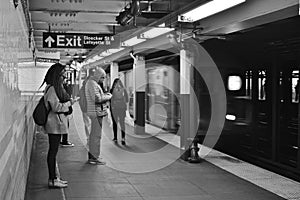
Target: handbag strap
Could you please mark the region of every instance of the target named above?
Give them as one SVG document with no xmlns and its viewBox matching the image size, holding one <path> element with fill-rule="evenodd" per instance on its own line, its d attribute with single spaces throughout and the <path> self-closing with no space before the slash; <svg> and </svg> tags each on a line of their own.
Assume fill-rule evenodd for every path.
<svg viewBox="0 0 300 200">
<path fill-rule="evenodd" d="M 53 86 L 49 86 L 48 89 L 47 87 L 44 95 L 43 94 L 44 97 L 44 101 L 45 99 L 45 95 L 46 93 L 47 95 L 47 93 L 50 88 L 51 87 Z M 52 111 L 51 110 L 51 105 L 47 100 L 49 108 L 48 112 Z"/>
</svg>

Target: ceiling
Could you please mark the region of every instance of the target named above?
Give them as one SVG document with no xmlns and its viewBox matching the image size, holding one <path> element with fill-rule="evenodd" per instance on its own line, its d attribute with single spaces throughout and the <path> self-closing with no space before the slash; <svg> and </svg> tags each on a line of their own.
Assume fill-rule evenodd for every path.
<svg viewBox="0 0 300 200">
<path fill-rule="evenodd" d="M 116 18 L 125 7 L 128 7 L 132 0 L 28 0 L 31 23 L 36 50 L 39 52 L 60 52 L 60 62 L 64 62 L 67 63 L 74 59 L 75 56 L 80 56 L 88 54 L 93 49 L 67 49 L 59 48 L 55 49 L 51 48 L 43 48 L 43 32 L 70 33 L 108 34 L 120 34 L 125 31 L 138 27 L 143 27 L 148 25 L 191 2 L 195 0 L 144 0 L 139 1 L 141 13 L 128 25 L 122 26 L 117 23 Z"/>
<path fill-rule="evenodd" d="M 254 30 L 250 29 L 246 31 L 237 32 L 231 35 L 227 35 L 227 41 L 239 47 L 244 46 L 240 50 L 240 52 L 246 54 L 244 55 L 249 55 L 254 53 L 258 55 L 263 58 L 270 58 L 274 57 L 289 60 L 299 60 L 300 52 L 300 16 L 297 16 L 285 19 L 255 27 Z M 252 58 L 247 58 L 250 60 Z"/>
<path fill-rule="evenodd" d="M 282 38 L 287 38 L 291 33 L 295 34 L 295 29 L 299 22 L 299 16 L 290 22 L 284 20 L 285 28 L 281 25 L 277 26 L 265 26 L 268 24 L 299 15 L 299 2 L 295 0 L 288 1 L 284 0 L 247 0 L 245 3 L 214 16 L 193 23 L 177 22 L 177 18 L 179 14 L 185 11 L 190 10 L 211 0 L 19 0 L 22 2 L 29 2 L 25 6 L 29 12 L 26 16 L 32 31 L 36 52 L 59 52 L 60 56 L 60 62 L 65 63 L 70 63 L 78 55 L 80 60 L 84 55 L 93 56 L 99 52 L 100 44 L 95 48 L 43 48 L 43 33 L 50 33 L 73 34 L 77 33 L 86 34 L 104 34 L 121 35 L 121 37 L 128 37 L 138 28 L 150 26 L 156 26 L 164 22 L 170 27 L 178 29 L 183 34 L 191 34 L 196 39 L 201 42 L 211 38 L 219 38 L 219 36 L 227 36 L 224 38 L 231 39 L 231 33 L 237 42 L 253 41 L 262 35 L 266 35 L 265 40 L 270 42 L 263 48 L 267 48 L 271 45 L 281 48 L 284 46 L 294 45 L 295 38 L 299 40 L 298 34 L 291 36 L 292 40 L 278 43 L 278 38 L 273 38 L 283 31 L 287 33 Z M 116 17 L 133 2 L 139 2 L 140 8 L 140 14 L 131 22 L 127 25 L 123 26 L 116 21 Z M 242 36 L 239 41 L 235 36 Z"/>
</svg>

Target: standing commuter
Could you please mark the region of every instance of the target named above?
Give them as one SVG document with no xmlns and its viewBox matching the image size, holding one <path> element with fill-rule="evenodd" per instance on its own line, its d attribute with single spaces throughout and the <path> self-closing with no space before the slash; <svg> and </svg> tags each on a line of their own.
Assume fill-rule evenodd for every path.
<svg viewBox="0 0 300 200">
<path fill-rule="evenodd" d="M 106 77 L 105 71 L 101 68 L 96 68 L 94 74 L 86 81 L 85 91 L 87 103 L 87 113 L 91 121 L 91 131 L 89 137 L 89 142 L 88 163 L 91 164 L 102 165 L 106 164 L 104 161 L 100 160 L 100 147 L 102 132 L 102 123 L 103 117 L 107 116 L 108 106 L 108 102 L 112 96 L 110 93 L 104 93 L 102 88 L 98 83 L 102 84 Z"/>
<path fill-rule="evenodd" d="M 48 173 L 49 171 L 48 188 L 62 188 L 67 187 L 67 182 L 60 179 L 56 174 L 56 157 L 58 149 L 62 134 L 68 134 L 68 126 L 69 120 L 67 115 L 71 112 L 70 109 L 75 102 L 67 93 L 63 86 L 64 78 L 66 73 L 65 71 L 65 67 L 59 63 L 55 63 L 57 64 L 52 65 L 47 72 L 42 85 L 45 83 L 47 84 L 44 96 L 47 107 L 50 110 L 45 127 L 45 131 L 48 135 L 49 143 L 49 148 L 47 157 Z"/>
<path fill-rule="evenodd" d="M 89 137 L 91 129 L 91 121 L 87 113 L 87 104 L 85 92 L 86 83 L 89 78 L 94 75 L 94 69 L 91 69 L 90 68 L 88 77 L 83 81 L 82 86 L 79 92 L 79 98 L 80 96 L 79 102 L 80 108 L 82 112 L 82 115 L 84 124 L 85 132 L 87 140 L 87 146 L 89 142 Z"/>
<path fill-rule="evenodd" d="M 128 99 L 128 94 L 122 82 L 118 77 L 114 81 L 110 93 L 111 91 L 112 96 L 111 101 L 111 112 L 113 124 L 113 128 L 114 136 L 113 141 L 117 142 L 117 134 L 118 122 L 120 123 L 122 140 L 121 141 L 122 145 L 125 145 L 125 119 L 127 107 Z"/>
<path fill-rule="evenodd" d="M 62 139 L 60 143 L 62 147 L 74 147 L 74 144 L 68 141 L 68 134 L 62 134 Z M 68 81 L 66 76 L 65 78 L 64 76 L 64 88 L 70 97 L 72 96 L 72 87 L 69 79 Z M 73 109 L 72 108 L 71 106 L 70 110 L 71 108 L 71 112 L 70 114 L 71 114 Z M 68 129 L 69 127 L 69 122 L 68 124 Z M 69 115 L 67 115 L 69 116 L 71 115 Z"/>
</svg>

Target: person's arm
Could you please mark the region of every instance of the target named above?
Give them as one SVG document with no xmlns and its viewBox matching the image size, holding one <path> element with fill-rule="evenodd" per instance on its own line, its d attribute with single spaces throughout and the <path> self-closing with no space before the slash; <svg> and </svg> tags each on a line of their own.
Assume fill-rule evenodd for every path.
<svg viewBox="0 0 300 200">
<path fill-rule="evenodd" d="M 50 109 L 54 112 L 68 112 L 69 110 L 69 108 L 72 104 L 71 100 L 64 103 L 60 103 L 59 99 L 55 91 L 54 87 L 51 87 L 47 93 L 46 103 L 47 102 L 49 103 L 51 107 Z"/>
<path fill-rule="evenodd" d="M 94 81 L 89 81 L 88 84 L 89 82 L 88 88 L 89 86 L 89 93 L 92 101 L 94 101 L 96 103 L 103 103 L 111 99 L 111 94 L 109 93 L 104 94 L 100 86 Z"/>
<path fill-rule="evenodd" d="M 129 98 L 128 93 L 125 87 L 124 90 L 125 102 L 128 103 L 129 102 Z"/>
</svg>

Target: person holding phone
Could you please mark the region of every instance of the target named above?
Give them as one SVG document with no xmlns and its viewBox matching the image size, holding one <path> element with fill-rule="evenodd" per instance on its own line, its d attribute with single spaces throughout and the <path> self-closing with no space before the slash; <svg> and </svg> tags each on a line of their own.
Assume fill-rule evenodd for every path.
<svg viewBox="0 0 300 200">
<path fill-rule="evenodd" d="M 87 114 L 90 119 L 91 123 L 91 128 L 88 141 L 89 141 L 88 146 L 89 147 L 88 154 L 88 163 L 95 165 L 103 165 L 107 164 L 100 158 L 100 147 L 102 132 L 102 123 L 103 119 L 108 113 L 108 102 L 112 96 L 110 93 L 105 93 L 100 85 L 105 81 L 106 75 L 105 71 L 101 67 L 96 67 L 94 74 L 88 78 L 85 88 L 85 93 L 87 104 Z"/>
<path fill-rule="evenodd" d="M 71 99 L 72 96 L 72 87 L 70 81 L 69 79 L 68 81 L 68 78 L 66 74 L 65 73 L 63 77 L 64 79 L 64 88 L 69 96 L 70 96 Z M 68 134 L 63 134 L 62 137 L 62 141 L 61 139 L 60 145 L 63 147 L 74 147 L 74 144 L 70 142 L 69 142 L 68 138 Z M 69 111 L 68 115 L 69 117 L 72 113 L 73 109 L 74 108 L 70 107 L 70 113 Z M 74 100 L 77 101 L 79 100 L 75 98 Z M 68 126 L 69 128 L 69 123 Z"/>
<path fill-rule="evenodd" d="M 128 94 L 122 82 L 119 78 L 116 78 L 113 83 L 110 91 L 112 95 L 111 102 L 111 112 L 113 124 L 113 130 L 114 136 L 113 141 L 117 143 L 118 122 L 120 123 L 121 131 L 121 136 L 122 138 L 121 143 L 122 145 L 126 145 L 125 138 L 125 120 L 127 107 L 128 99 Z"/>
<path fill-rule="evenodd" d="M 44 127 L 45 132 L 48 136 L 49 147 L 47 157 L 47 163 L 49 176 L 48 181 L 48 188 L 64 188 L 68 186 L 68 182 L 64 180 L 57 176 L 56 171 L 56 158 L 58 151 L 58 149 L 62 134 L 68 134 L 69 127 L 68 129 L 69 120 L 68 116 L 72 111 L 72 106 L 76 101 L 76 99 L 72 99 L 63 86 L 64 78 L 66 74 L 65 66 L 59 63 L 55 63 L 48 70 L 45 76 L 44 81 L 42 84 L 47 83 L 44 96 L 47 108 L 50 110 L 48 116 L 47 121 Z"/>
</svg>

